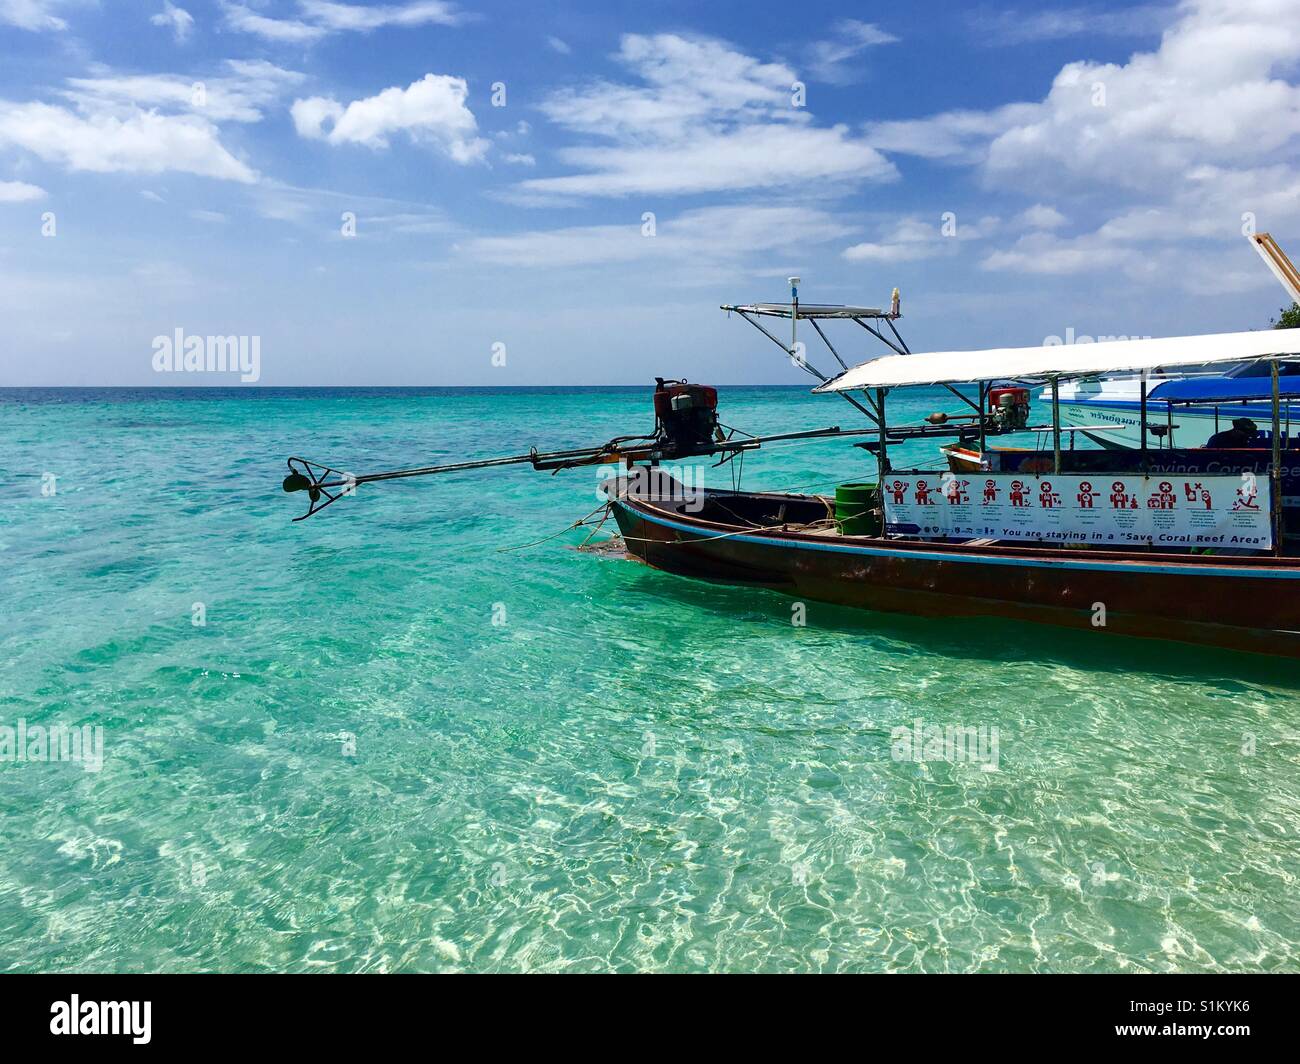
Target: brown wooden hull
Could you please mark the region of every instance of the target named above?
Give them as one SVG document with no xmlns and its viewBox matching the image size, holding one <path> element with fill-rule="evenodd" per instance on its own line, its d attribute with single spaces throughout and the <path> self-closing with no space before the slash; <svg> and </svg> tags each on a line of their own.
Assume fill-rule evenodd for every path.
<svg viewBox="0 0 1300 1064">
<path fill-rule="evenodd" d="M 710 492 L 705 514 L 691 514 L 683 504 L 648 498 L 619 481 L 612 509 L 630 552 L 655 568 L 707 580 L 764 587 L 800 598 L 874 610 L 935 616 L 999 617 L 1151 638 L 1167 639 L 1300 658 L 1300 559 L 1200 556 L 1100 550 L 1066 550 L 1020 546 L 979 546 L 829 535 L 758 527 L 715 519 L 746 500 L 784 514 L 780 501 L 807 509 L 810 497 Z"/>
</svg>

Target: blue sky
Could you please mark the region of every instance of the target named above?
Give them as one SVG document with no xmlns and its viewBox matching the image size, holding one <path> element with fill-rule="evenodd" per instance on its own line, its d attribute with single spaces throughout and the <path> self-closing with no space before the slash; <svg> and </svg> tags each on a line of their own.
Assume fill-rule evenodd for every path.
<svg viewBox="0 0 1300 1064">
<path fill-rule="evenodd" d="M 156 335 L 260 336 L 262 385 L 646 383 L 656 374 L 725 383 L 806 381 L 768 342 L 717 304 L 785 298 L 787 274 L 802 275 L 804 300 L 882 305 L 901 287 L 905 335 L 915 350 L 1040 343 L 1049 335 L 1174 335 L 1265 326 L 1285 297 L 1242 235 L 1243 217 L 1299 253 L 1300 0 L 1193 0 L 1180 4 L 981 6 L 959 3 L 517 3 L 402 0 L 370 5 L 305 0 L 0 0 L 0 385 L 231 384 L 229 377 L 159 375 L 150 364 Z M 848 332 L 842 348 L 857 361 L 877 352 Z"/>
</svg>

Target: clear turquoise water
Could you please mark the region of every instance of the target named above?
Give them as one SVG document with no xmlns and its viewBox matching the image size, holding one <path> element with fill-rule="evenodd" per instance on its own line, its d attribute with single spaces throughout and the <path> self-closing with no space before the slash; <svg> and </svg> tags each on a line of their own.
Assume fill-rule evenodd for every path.
<svg viewBox="0 0 1300 1064">
<path fill-rule="evenodd" d="M 579 445 L 649 426 L 647 389 L 609 391 L 312 393 L 0 392 L 0 723 L 103 725 L 106 764 L 97 774 L 73 764 L 0 763 L 0 970 L 538 970 L 1183 971 L 1300 969 L 1300 711 L 1295 667 L 1262 659 L 1087 633 L 858 614 L 810 604 L 807 628 L 792 626 L 790 601 L 772 593 L 712 587 L 576 550 L 578 532 L 509 554 L 497 550 L 550 535 L 597 506 L 595 470 L 549 477 L 521 469 L 373 486 L 304 524 L 289 523 L 300 502 L 278 491 L 288 453 L 334 461 L 355 472 L 540 446 Z M 861 450 L 833 443 L 770 449 L 748 459 L 746 486 L 819 488 L 871 472 Z M 849 407 L 789 389 L 724 389 L 724 420 L 755 432 L 855 423 Z M 916 720 L 999 728 L 999 768 L 892 760 L 890 730 Z M 43 472 L 59 475 L 54 497 L 40 495 Z M 952 405 L 922 394 L 912 412 Z M 192 603 L 206 604 L 206 627 L 192 625 Z"/>
</svg>

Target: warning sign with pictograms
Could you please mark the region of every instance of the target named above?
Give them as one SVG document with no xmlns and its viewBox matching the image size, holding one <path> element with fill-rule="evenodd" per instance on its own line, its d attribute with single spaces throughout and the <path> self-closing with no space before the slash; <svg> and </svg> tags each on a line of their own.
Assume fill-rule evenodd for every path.
<svg viewBox="0 0 1300 1064">
<path fill-rule="evenodd" d="M 887 531 L 939 538 L 987 538 L 1010 541 L 1074 542 L 1119 545 L 1141 543 L 1172 547 L 1225 547 L 1263 550 L 1272 547 L 1270 488 L 1267 478 L 1250 473 L 1227 475 L 1053 475 L 942 473 L 889 475 L 882 486 Z"/>
</svg>

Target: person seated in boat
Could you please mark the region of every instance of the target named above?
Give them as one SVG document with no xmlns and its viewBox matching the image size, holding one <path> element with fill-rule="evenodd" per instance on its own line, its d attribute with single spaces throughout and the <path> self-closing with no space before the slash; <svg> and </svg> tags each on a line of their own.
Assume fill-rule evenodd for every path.
<svg viewBox="0 0 1300 1064">
<path fill-rule="evenodd" d="M 1255 422 L 1248 418 L 1237 418 L 1232 423 L 1233 428 L 1217 433 L 1210 437 L 1206 444 L 1207 448 L 1248 448 L 1260 445 L 1259 430 Z"/>
</svg>

